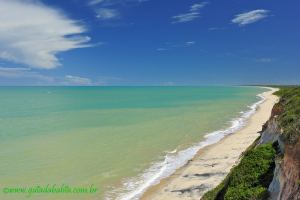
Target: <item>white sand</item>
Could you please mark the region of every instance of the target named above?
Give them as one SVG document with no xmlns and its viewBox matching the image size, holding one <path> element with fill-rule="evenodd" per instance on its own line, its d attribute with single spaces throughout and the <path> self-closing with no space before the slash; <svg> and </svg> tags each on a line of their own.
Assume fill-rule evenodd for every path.
<svg viewBox="0 0 300 200">
<path fill-rule="evenodd" d="M 256 112 L 249 118 L 247 125 L 238 131 L 226 137 L 219 142 L 201 149 L 193 159 L 183 167 L 177 170 L 174 174 L 160 182 L 159 184 L 152 187 L 142 196 L 142 200 L 189 200 L 200 199 L 205 192 L 217 186 L 226 176 L 229 172 L 231 168 L 239 162 L 241 154 L 256 140 L 258 136 L 263 124 L 269 119 L 273 105 L 278 101 L 278 97 L 271 94 L 278 89 L 273 89 L 263 94 L 266 99 L 258 108 Z"/>
</svg>

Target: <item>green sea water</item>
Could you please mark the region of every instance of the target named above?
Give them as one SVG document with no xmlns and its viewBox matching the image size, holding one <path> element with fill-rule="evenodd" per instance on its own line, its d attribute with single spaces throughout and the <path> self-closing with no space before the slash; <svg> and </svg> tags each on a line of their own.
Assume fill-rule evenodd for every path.
<svg viewBox="0 0 300 200">
<path fill-rule="evenodd" d="M 230 120 L 239 117 L 241 111 L 249 110 L 248 106 L 260 100 L 256 95 L 267 90 L 256 87 L 0 87 L 0 200 L 33 199 L 83 200 L 112 198 L 116 199 L 123 192 L 134 190 L 134 186 L 123 189 L 131 178 L 140 175 L 154 163 L 163 160 L 167 151 L 182 150 L 204 139 L 205 134 L 230 126 Z M 65 185 L 73 187 L 88 187 L 92 185 L 97 188 L 97 192 L 92 194 L 34 194 L 27 199 L 23 193 L 4 193 L 2 188 L 13 187 L 30 187 L 38 185 L 43 186 L 48 184 Z"/>
</svg>

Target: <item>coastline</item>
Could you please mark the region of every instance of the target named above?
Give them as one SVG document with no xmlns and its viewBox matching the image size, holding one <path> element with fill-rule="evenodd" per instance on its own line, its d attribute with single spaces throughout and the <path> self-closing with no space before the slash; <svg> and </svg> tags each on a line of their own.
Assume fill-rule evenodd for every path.
<svg viewBox="0 0 300 200">
<path fill-rule="evenodd" d="M 157 184 L 152 186 L 147 189 L 140 199 L 145 200 L 157 200 L 196 199 L 200 199 L 203 194 L 209 190 L 217 186 L 226 176 L 232 167 L 238 163 L 241 155 L 258 137 L 263 124 L 267 121 L 270 116 L 272 108 L 278 99 L 275 95 L 271 94 L 278 90 L 275 88 L 268 88 L 271 90 L 261 94 L 264 100 L 256 105 L 253 105 L 256 111 L 253 113 L 247 113 L 251 115 L 247 120 L 245 126 L 239 128 L 228 135 L 224 133 L 222 137 L 219 140 L 200 149 L 192 159 L 169 176 L 163 179 Z"/>
</svg>

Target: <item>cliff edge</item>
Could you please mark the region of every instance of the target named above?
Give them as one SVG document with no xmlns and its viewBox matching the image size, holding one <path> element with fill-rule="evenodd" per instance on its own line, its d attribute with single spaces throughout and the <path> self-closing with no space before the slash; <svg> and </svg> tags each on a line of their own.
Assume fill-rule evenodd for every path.
<svg viewBox="0 0 300 200">
<path fill-rule="evenodd" d="M 261 200 L 265 199 L 276 200 L 300 200 L 300 112 L 300 87 L 282 87 L 275 94 L 280 97 L 279 102 L 274 105 L 270 119 L 263 125 L 260 137 L 254 142 L 244 154 L 239 164 L 234 167 L 222 183 L 214 189 L 206 193 L 201 199 L 204 200 L 220 200 L 224 199 L 241 200 Z"/>
</svg>

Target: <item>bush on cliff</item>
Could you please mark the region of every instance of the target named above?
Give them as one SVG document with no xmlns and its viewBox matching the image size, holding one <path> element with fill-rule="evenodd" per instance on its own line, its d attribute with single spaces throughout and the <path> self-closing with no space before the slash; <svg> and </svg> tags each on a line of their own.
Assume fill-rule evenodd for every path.
<svg viewBox="0 0 300 200">
<path fill-rule="evenodd" d="M 268 195 L 267 189 L 272 179 L 274 167 L 274 163 L 276 151 L 274 146 L 271 144 L 265 144 L 254 148 L 253 148 L 246 152 L 239 165 L 233 168 L 230 173 L 222 183 L 218 187 L 211 191 L 205 194 L 202 199 L 205 200 L 214 200 L 218 199 L 233 200 L 247 200 L 251 199 L 253 200 L 266 199 Z"/>
</svg>

